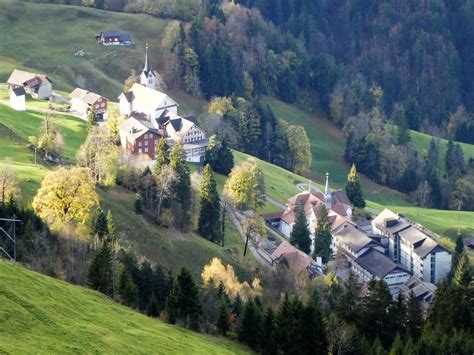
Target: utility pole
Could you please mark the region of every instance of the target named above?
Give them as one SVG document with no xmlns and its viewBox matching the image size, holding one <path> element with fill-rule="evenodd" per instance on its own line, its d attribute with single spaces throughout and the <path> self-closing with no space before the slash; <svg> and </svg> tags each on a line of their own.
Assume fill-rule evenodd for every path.
<svg viewBox="0 0 474 355">
<path fill-rule="evenodd" d="M 8 231 L 4 228 L 0 226 L 0 236 L 3 235 L 7 238 L 5 239 L 10 242 L 13 246 L 13 251 L 12 255 L 6 250 L 2 247 L 0 247 L 0 252 L 3 252 L 10 260 L 15 261 L 16 261 L 17 252 L 16 239 L 16 224 L 17 222 L 21 223 L 21 220 L 16 219 L 16 215 L 13 215 L 13 218 L 0 218 L 0 222 L 1 221 L 9 223 L 13 223 L 13 228 L 12 226 L 13 232 L 11 236 Z"/>
</svg>

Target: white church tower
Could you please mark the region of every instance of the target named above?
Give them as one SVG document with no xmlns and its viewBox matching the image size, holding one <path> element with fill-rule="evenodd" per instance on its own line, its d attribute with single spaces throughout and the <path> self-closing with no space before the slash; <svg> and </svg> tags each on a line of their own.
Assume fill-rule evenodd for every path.
<svg viewBox="0 0 474 355">
<path fill-rule="evenodd" d="M 146 46 L 145 63 L 144 68 L 140 76 L 140 84 L 141 84 L 151 89 L 156 90 L 156 77 L 150 64 L 149 65 L 148 56 L 148 44 L 146 44 Z"/>
<path fill-rule="evenodd" d="M 326 180 L 325 191 L 324 196 L 325 194 L 325 208 L 329 210 L 332 206 L 331 196 L 331 192 L 329 186 L 329 173 L 326 173 Z"/>
</svg>

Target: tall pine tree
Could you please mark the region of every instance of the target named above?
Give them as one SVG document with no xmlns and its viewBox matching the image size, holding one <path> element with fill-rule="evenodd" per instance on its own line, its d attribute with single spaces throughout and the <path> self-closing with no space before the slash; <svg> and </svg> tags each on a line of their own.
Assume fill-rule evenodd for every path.
<svg viewBox="0 0 474 355">
<path fill-rule="evenodd" d="M 317 227 L 315 232 L 314 247 L 314 256 L 316 257 L 321 256 L 323 263 L 327 263 L 329 260 L 332 254 L 331 246 L 332 240 L 331 225 L 330 225 L 327 211 L 324 205 L 321 205 L 317 221 Z"/>
<path fill-rule="evenodd" d="M 355 207 L 360 208 L 365 208 L 365 201 L 363 197 L 363 194 L 357 171 L 355 164 L 353 164 L 348 175 L 347 182 L 345 189 L 347 195 L 349 199 Z"/>
<path fill-rule="evenodd" d="M 88 270 L 87 275 L 87 279 L 89 286 L 93 289 L 103 293 L 110 296 L 113 296 L 113 256 L 111 244 L 106 241 L 104 241 L 99 249 L 95 251 L 93 258 Z"/>
<path fill-rule="evenodd" d="M 220 224 L 220 202 L 215 179 L 214 180 L 214 175 L 210 165 L 206 164 L 204 168 L 200 189 L 200 204 L 201 206 L 198 227 L 198 231 L 200 235 L 214 242 L 219 242 L 221 237 Z"/>
<path fill-rule="evenodd" d="M 305 214 L 304 207 L 301 205 L 297 207 L 295 223 L 292 230 L 290 238 L 290 243 L 298 248 L 307 254 L 311 251 L 311 243 L 310 232 L 308 226 L 307 219 Z"/>
<path fill-rule="evenodd" d="M 155 160 L 155 165 L 153 167 L 153 172 L 155 175 L 159 175 L 159 173 L 162 167 L 169 164 L 169 149 L 168 147 L 165 139 L 160 139 L 156 144 L 155 152 L 156 162 Z"/>
<path fill-rule="evenodd" d="M 176 226 L 182 230 L 184 230 L 190 225 L 191 219 L 190 213 L 191 205 L 191 184 L 189 168 L 186 163 L 186 155 L 182 143 L 178 142 L 173 145 L 170 155 L 170 165 L 176 175 L 176 179 L 173 185 L 174 198 L 173 208 L 175 216 L 174 220 Z"/>
</svg>

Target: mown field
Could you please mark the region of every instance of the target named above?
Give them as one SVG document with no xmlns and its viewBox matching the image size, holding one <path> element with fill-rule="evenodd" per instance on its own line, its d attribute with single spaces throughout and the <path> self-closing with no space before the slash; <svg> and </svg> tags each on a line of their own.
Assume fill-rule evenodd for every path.
<svg viewBox="0 0 474 355">
<path fill-rule="evenodd" d="M 12 34 L 3 37 L 0 43 L 0 82 L 5 82 L 14 68 L 19 68 L 47 74 L 53 81 L 53 88 L 70 92 L 76 86 L 84 86 L 90 90 L 98 90 L 103 95 L 114 101 L 121 92 L 124 80 L 130 75 L 132 69 L 139 71 L 143 66 L 145 43 L 150 43 L 150 60 L 156 69 L 159 65 L 159 58 L 161 38 L 169 21 L 159 19 L 144 15 L 116 13 L 89 8 L 58 5 L 23 3 L 18 1 L 2 0 L 0 8 L 0 32 Z M 97 33 L 110 30 L 119 30 L 130 32 L 137 48 L 115 47 L 105 47 L 97 44 L 94 37 Z M 85 56 L 74 55 L 79 50 L 84 50 Z"/>
<path fill-rule="evenodd" d="M 203 335 L 170 325 L 143 315 L 117 303 L 96 292 L 60 281 L 28 270 L 10 263 L 0 261 L 0 353 L 14 354 L 89 353 L 128 354 L 192 354 L 236 354 L 251 353 L 246 348 L 225 339 Z"/>
</svg>

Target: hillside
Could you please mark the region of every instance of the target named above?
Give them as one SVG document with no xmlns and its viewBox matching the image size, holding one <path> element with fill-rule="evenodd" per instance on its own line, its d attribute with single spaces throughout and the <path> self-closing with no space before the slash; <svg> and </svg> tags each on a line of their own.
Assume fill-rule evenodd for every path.
<svg viewBox="0 0 474 355">
<path fill-rule="evenodd" d="M 91 90 L 96 90 L 114 101 L 121 91 L 125 79 L 129 76 L 132 69 L 142 69 L 145 43 L 150 43 L 150 57 L 153 64 L 157 66 L 160 40 L 168 21 L 162 20 L 145 15 L 122 14 L 81 7 L 24 3 L 16 1 L 3 1 L 0 10 L 0 32 L 16 35 L 3 36 L 0 46 L 0 82 L 5 82 L 14 68 L 21 68 L 46 73 L 53 80 L 54 88 L 70 91 L 77 86 L 85 86 Z M 130 32 L 137 48 L 104 47 L 97 44 L 94 37 L 99 31 L 120 30 Z M 83 49 L 85 56 L 75 56 L 76 51 Z"/>
<path fill-rule="evenodd" d="M 22 267 L 0 261 L 0 322 L 2 330 L 0 334 L 0 353 L 6 352 L 11 354 L 64 352 L 71 353 L 91 353 L 95 352 L 106 353 L 159 353 L 228 354 L 249 353 L 245 348 L 224 339 L 202 335 L 149 318 L 115 302 L 101 294 L 32 272 Z"/>
</svg>

